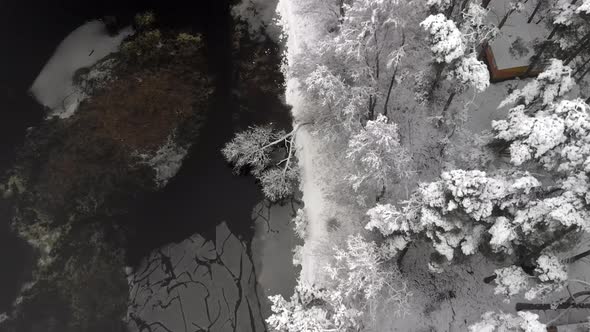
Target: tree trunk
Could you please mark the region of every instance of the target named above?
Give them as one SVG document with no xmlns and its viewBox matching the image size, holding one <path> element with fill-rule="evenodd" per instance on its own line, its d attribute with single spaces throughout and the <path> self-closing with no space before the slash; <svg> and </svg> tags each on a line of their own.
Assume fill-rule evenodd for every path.
<svg viewBox="0 0 590 332">
<path fill-rule="evenodd" d="M 375 97 L 371 95 L 369 100 L 368 113 L 368 119 L 370 120 L 374 120 L 375 112 L 374 113 L 376 102 L 376 97 Z"/>
<path fill-rule="evenodd" d="M 495 275 L 494 273 L 493 275 L 486 277 L 483 279 L 484 283 L 489 284 L 494 281 L 497 277 L 496 273 Z"/>
<path fill-rule="evenodd" d="M 386 117 L 388 113 L 388 108 L 387 110 L 389 100 L 390 100 L 391 93 L 396 76 L 399 67 L 399 63 L 396 63 L 394 71 L 391 78 L 388 90 L 388 92 L 384 105 L 384 109 L 383 113 Z M 401 34 L 401 41 L 400 50 L 405 44 L 405 31 L 402 27 Z"/>
<path fill-rule="evenodd" d="M 540 8 L 544 0 L 538 0 L 537 4 L 534 9 L 532 13 L 527 22 L 528 23 L 530 24 L 532 21 L 537 12 Z"/>
<path fill-rule="evenodd" d="M 428 96 L 429 94 L 429 99 L 432 99 L 433 96 L 437 86 L 441 78 L 445 65 L 444 63 L 436 63 L 434 64 L 435 70 L 435 77 L 432 84 Z"/>
<path fill-rule="evenodd" d="M 582 72 L 582 75 L 576 80 L 580 81 L 584 79 L 584 78 L 588 73 L 589 71 L 590 73 L 590 66 L 586 71 L 585 70 L 583 74 Z M 586 102 L 588 102 L 587 100 Z"/>
<path fill-rule="evenodd" d="M 531 59 L 531 61 L 524 75 L 524 76 L 528 76 L 538 64 L 545 50 L 548 46 L 550 41 L 553 37 L 557 31 L 557 27 L 554 27 L 553 29 L 539 50 Z"/>
<path fill-rule="evenodd" d="M 590 250 L 588 250 L 586 251 L 571 257 L 563 260 L 564 263 L 569 264 L 573 263 L 581 259 L 590 255 Z"/>
<path fill-rule="evenodd" d="M 386 192 L 386 186 L 384 185 L 382 185 L 382 188 L 380 192 L 376 197 L 376 203 L 379 203 L 384 196 Z"/>
<path fill-rule="evenodd" d="M 444 116 L 448 110 L 456 94 L 456 93 L 454 90 L 449 96 L 445 105 L 442 112 L 441 111 L 441 116 Z"/>
<path fill-rule="evenodd" d="M 461 6 L 461 7 L 462 12 L 467 6 L 469 4 L 470 0 L 464 0 Z"/>
<path fill-rule="evenodd" d="M 399 65 L 396 65 L 394 71 L 394 72 L 391 78 L 389 86 L 388 91 L 384 105 L 384 109 L 383 113 L 386 117 L 388 113 L 388 102 L 389 102 L 392 90 L 395 80 Z"/>
<path fill-rule="evenodd" d="M 500 22 L 497 28 L 500 30 L 506 22 L 509 17 L 514 11 L 514 9 L 510 9 L 505 15 Z"/>
<path fill-rule="evenodd" d="M 590 43 L 590 32 L 584 36 L 581 41 L 579 46 L 578 47 L 564 62 L 565 65 L 567 65 L 574 59 L 578 56 L 581 51 L 586 50 Z"/>
<path fill-rule="evenodd" d="M 590 55 L 587 60 L 579 66 L 576 70 L 572 75 L 572 76 L 576 76 L 579 72 L 581 72 L 586 65 L 590 62 Z"/>
<path fill-rule="evenodd" d="M 397 259 L 397 265 L 400 271 L 401 271 L 402 267 L 403 260 L 409 249 L 409 243 L 400 253 Z"/>
<path fill-rule="evenodd" d="M 452 18 L 452 14 L 457 0 L 451 0 L 451 4 L 447 10 L 446 16 L 449 20 L 450 19 Z"/>
<path fill-rule="evenodd" d="M 583 290 L 585 291 L 580 291 L 573 294 L 570 293 L 570 297 L 566 300 L 562 302 L 555 306 L 555 303 L 550 304 L 542 303 L 538 304 L 532 303 L 517 303 L 515 308 L 517 311 L 528 310 L 544 310 L 567 309 L 573 308 L 578 309 L 586 309 L 590 308 L 590 303 L 585 303 L 590 297 L 590 290 Z M 587 296 L 581 301 L 577 301 L 576 299 L 583 296 Z"/>
<path fill-rule="evenodd" d="M 342 24 L 344 20 L 345 14 L 344 4 L 344 0 L 340 0 L 339 3 L 339 15 L 340 13 L 339 23 Z"/>
<path fill-rule="evenodd" d="M 554 304 L 548 303 L 537 303 L 539 304 L 531 303 L 516 303 L 515 310 L 518 311 L 543 310 L 567 309 L 569 308 L 580 309 L 590 309 L 590 303 L 582 303 L 578 304 L 574 303 L 560 303 L 555 308 Z"/>
</svg>

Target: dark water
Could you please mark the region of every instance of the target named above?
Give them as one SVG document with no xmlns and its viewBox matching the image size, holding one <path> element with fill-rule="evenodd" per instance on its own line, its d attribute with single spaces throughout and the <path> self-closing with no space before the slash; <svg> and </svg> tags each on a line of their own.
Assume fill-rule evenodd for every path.
<svg viewBox="0 0 590 332">
<path fill-rule="evenodd" d="M 162 245 L 183 240 L 198 230 L 199 234 L 209 239 L 215 239 L 214 232 L 217 225 L 225 220 L 232 233 L 237 234 L 247 241 L 253 237 L 254 230 L 251 218 L 252 208 L 264 198 L 253 178 L 248 176 L 237 176 L 224 160 L 220 152 L 223 146 L 232 138 L 236 131 L 242 130 L 253 124 L 259 124 L 271 122 L 283 124 L 290 122 L 289 112 L 280 102 L 278 96 L 257 95 L 254 102 L 248 101 L 251 111 L 243 111 L 236 95 L 233 62 L 231 56 L 231 23 L 227 12 L 227 19 L 215 21 L 214 25 L 205 27 L 211 70 L 215 78 L 216 88 L 206 122 L 197 142 L 192 148 L 179 173 L 163 190 L 142 202 L 133 218 L 137 223 L 138 234 L 131 246 L 131 263 L 134 264 L 152 250 L 155 244 Z M 168 225 L 162 230 L 162 224 Z"/>
<path fill-rule="evenodd" d="M 0 53 L 0 131 L 0 173 L 4 174 L 13 162 L 16 148 L 23 142 L 27 128 L 36 125 L 42 121 L 44 109 L 28 94 L 28 89 L 61 40 L 70 32 L 90 18 L 95 17 L 95 13 L 108 12 L 108 2 L 101 8 L 82 2 L 17 1 L 5 0 L 0 2 L 0 38 L 7 46 Z M 3 201 L 0 205 L 0 261 L 2 265 L 0 272 L 0 312 L 8 310 L 18 290 L 20 281 L 27 276 L 27 268 L 31 261 L 31 252 L 27 245 L 10 232 L 9 227 L 10 218 L 9 209 Z M 121 16 L 130 11 L 126 9 L 121 12 Z"/>
<path fill-rule="evenodd" d="M 288 114 L 276 98 L 262 98 L 256 102 L 258 110 L 254 112 L 239 112 L 240 106 L 233 92 L 235 88 L 231 49 L 230 0 L 191 1 L 186 3 L 177 1 L 51 1 L 0 1 L 0 35 L 4 44 L 0 60 L 0 170 L 3 174 L 14 160 L 14 150 L 23 142 L 27 128 L 42 122 L 43 110 L 28 94 L 27 90 L 62 39 L 70 32 L 86 21 L 108 15 L 116 16 L 120 22 L 130 22 L 134 14 L 146 10 L 154 10 L 163 25 L 187 28 L 202 32 L 206 39 L 211 74 L 215 77 L 216 90 L 207 122 L 179 173 L 164 190 L 142 200 L 128 217 L 137 230 L 128 249 L 130 262 L 134 265 L 151 250 L 169 242 L 179 241 L 198 231 L 206 237 L 213 237 L 216 225 L 225 220 L 232 232 L 248 240 L 253 236 L 251 213 L 253 207 L 262 197 L 252 177 L 236 177 L 220 155 L 219 150 L 233 135 L 236 130 L 253 123 L 263 123 L 269 121 L 288 122 Z M 0 312 L 8 310 L 21 282 L 27 275 L 31 253 L 25 244 L 9 232 L 9 211 L 7 206 L 0 206 Z"/>
</svg>

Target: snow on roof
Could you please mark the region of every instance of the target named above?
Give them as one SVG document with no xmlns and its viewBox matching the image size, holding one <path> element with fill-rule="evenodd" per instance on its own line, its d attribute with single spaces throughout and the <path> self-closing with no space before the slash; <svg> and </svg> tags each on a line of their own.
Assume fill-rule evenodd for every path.
<svg viewBox="0 0 590 332">
<path fill-rule="evenodd" d="M 543 41 L 549 34 L 545 20 L 539 21 L 545 14 L 541 11 L 537 12 L 531 23 L 527 23 L 538 1 L 527 1 L 526 3 L 520 2 L 523 7 L 521 11 L 516 11 L 512 12 L 504 25 L 500 30 L 498 35 L 489 43 L 493 54 L 496 65 L 499 70 L 524 66 L 528 66 L 535 52 L 533 47 L 537 41 Z M 494 24 L 497 25 L 511 8 L 512 2 L 505 0 L 492 0 L 489 6 L 491 11 L 487 18 Z"/>
</svg>

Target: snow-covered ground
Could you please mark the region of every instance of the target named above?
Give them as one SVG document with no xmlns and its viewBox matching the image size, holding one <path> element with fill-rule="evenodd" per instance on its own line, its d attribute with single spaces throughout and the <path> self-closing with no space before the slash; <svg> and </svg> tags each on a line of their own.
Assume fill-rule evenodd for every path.
<svg viewBox="0 0 590 332">
<path fill-rule="evenodd" d="M 521 298 L 515 298 L 508 302 L 494 293 L 494 284 L 485 284 L 483 279 L 493 274 L 495 269 L 504 265 L 499 262 L 494 262 L 479 254 L 451 267 L 443 274 L 434 274 L 428 268 L 429 252 L 414 244 L 403 259 L 402 270 L 412 293 L 408 315 L 399 318 L 384 309 L 373 329 L 379 331 L 465 331 L 487 311 L 501 311 L 515 313 L 515 302 L 528 302 Z M 322 176 L 325 172 L 317 162 L 325 152 L 320 141 L 303 126 L 297 136 L 297 151 L 302 172 L 302 190 L 308 222 L 307 235 L 302 254 L 302 279 L 311 284 L 322 284 L 324 268 L 331 258 L 325 246 L 332 245 L 327 221 L 339 215 L 346 215 L 348 220 L 363 217 L 358 211 L 352 211 L 330 199 L 329 192 L 334 188 L 327 188 Z M 323 25 L 328 18 L 309 8 L 310 1 L 280 0 L 278 7 L 287 41 L 286 54 L 288 64 L 305 50 L 306 45 L 313 46 L 320 36 L 317 34 L 326 29 L 316 28 Z M 468 92 L 463 128 L 470 135 L 476 135 L 491 129 L 491 121 L 504 118 L 508 109 L 497 107 L 511 90 L 523 86 L 526 81 L 514 80 L 491 85 L 484 93 L 471 97 Z M 307 106 L 306 92 L 298 89 L 298 82 L 287 75 L 286 100 L 292 107 L 295 120 Z M 582 262 L 571 267 L 570 277 L 588 277 L 588 262 Z M 573 319 L 581 319 L 580 314 L 572 311 L 558 319 L 555 323 L 562 324 Z M 472 144 L 476 137 L 458 136 L 451 138 L 451 145 L 462 139 L 462 144 Z M 557 312 L 538 312 L 543 322 L 555 319 Z M 508 20 L 509 28 L 514 28 L 515 20 Z M 471 151 L 453 151 L 459 154 L 469 154 Z M 456 108 L 464 105 L 454 105 L 450 108 Z M 498 0 L 493 6 L 501 5 Z"/>
<path fill-rule="evenodd" d="M 302 251 L 302 264 L 301 279 L 310 284 L 318 284 L 322 282 L 319 276 L 328 261 L 326 256 L 321 254 L 321 246 L 325 244 L 327 237 L 326 221 L 331 205 L 323 193 L 318 165 L 314 162 L 321 153 L 318 144 L 305 126 L 299 129 L 297 136 L 297 154 L 301 170 L 301 188 L 308 222 L 306 239 Z M 302 11 L 306 1 L 299 2 L 295 1 L 281 0 L 277 8 L 287 40 L 287 62 L 292 61 L 301 52 L 305 52 L 304 46 L 313 44 L 320 36 L 312 32 L 322 30 L 310 28 L 319 23 L 315 15 L 306 15 Z M 286 77 L 286 102 L 293 107 L 292 112 L 295 120 L 305 106 L 305 100 L 298 88 L 298 83 L 296 79 Z"/>
<path fill-rule="evenodd" d="M 59 45 L 53 55 L 49 60 L 31 86 L 30 91 L 41 104 L 52 110 L 51 116 L 58 116 L 62 118 L 67 118 L 73 114 L 82 100 L 86 97 L 81 89 L 74 84 L 73 79 L 77 70 L 91 66 L 109 54 L 117 51 L 123 39 L 132 34 L 133 30 L 129 27 L 124 29 L 116 36 L 108 36 L 105 24 L 100 21 L 89 21 L 69 34 Z"/>
</svg>

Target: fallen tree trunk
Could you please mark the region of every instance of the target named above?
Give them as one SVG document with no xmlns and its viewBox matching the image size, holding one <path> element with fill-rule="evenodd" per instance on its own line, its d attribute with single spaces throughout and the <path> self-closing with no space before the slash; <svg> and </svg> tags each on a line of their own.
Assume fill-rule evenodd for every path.
<svg viewBox="0 0 590 332">
<path fill-rule="evenodd" d="M 577 309 L 590 309 L 590 303 L 561 303 L 556 305 L 549 303 L 516 303 L 516 308 L 515 306 L 516 311 L 542 310 L 549 310 L 570 309 L 568 308 Z"/>
</svg>

